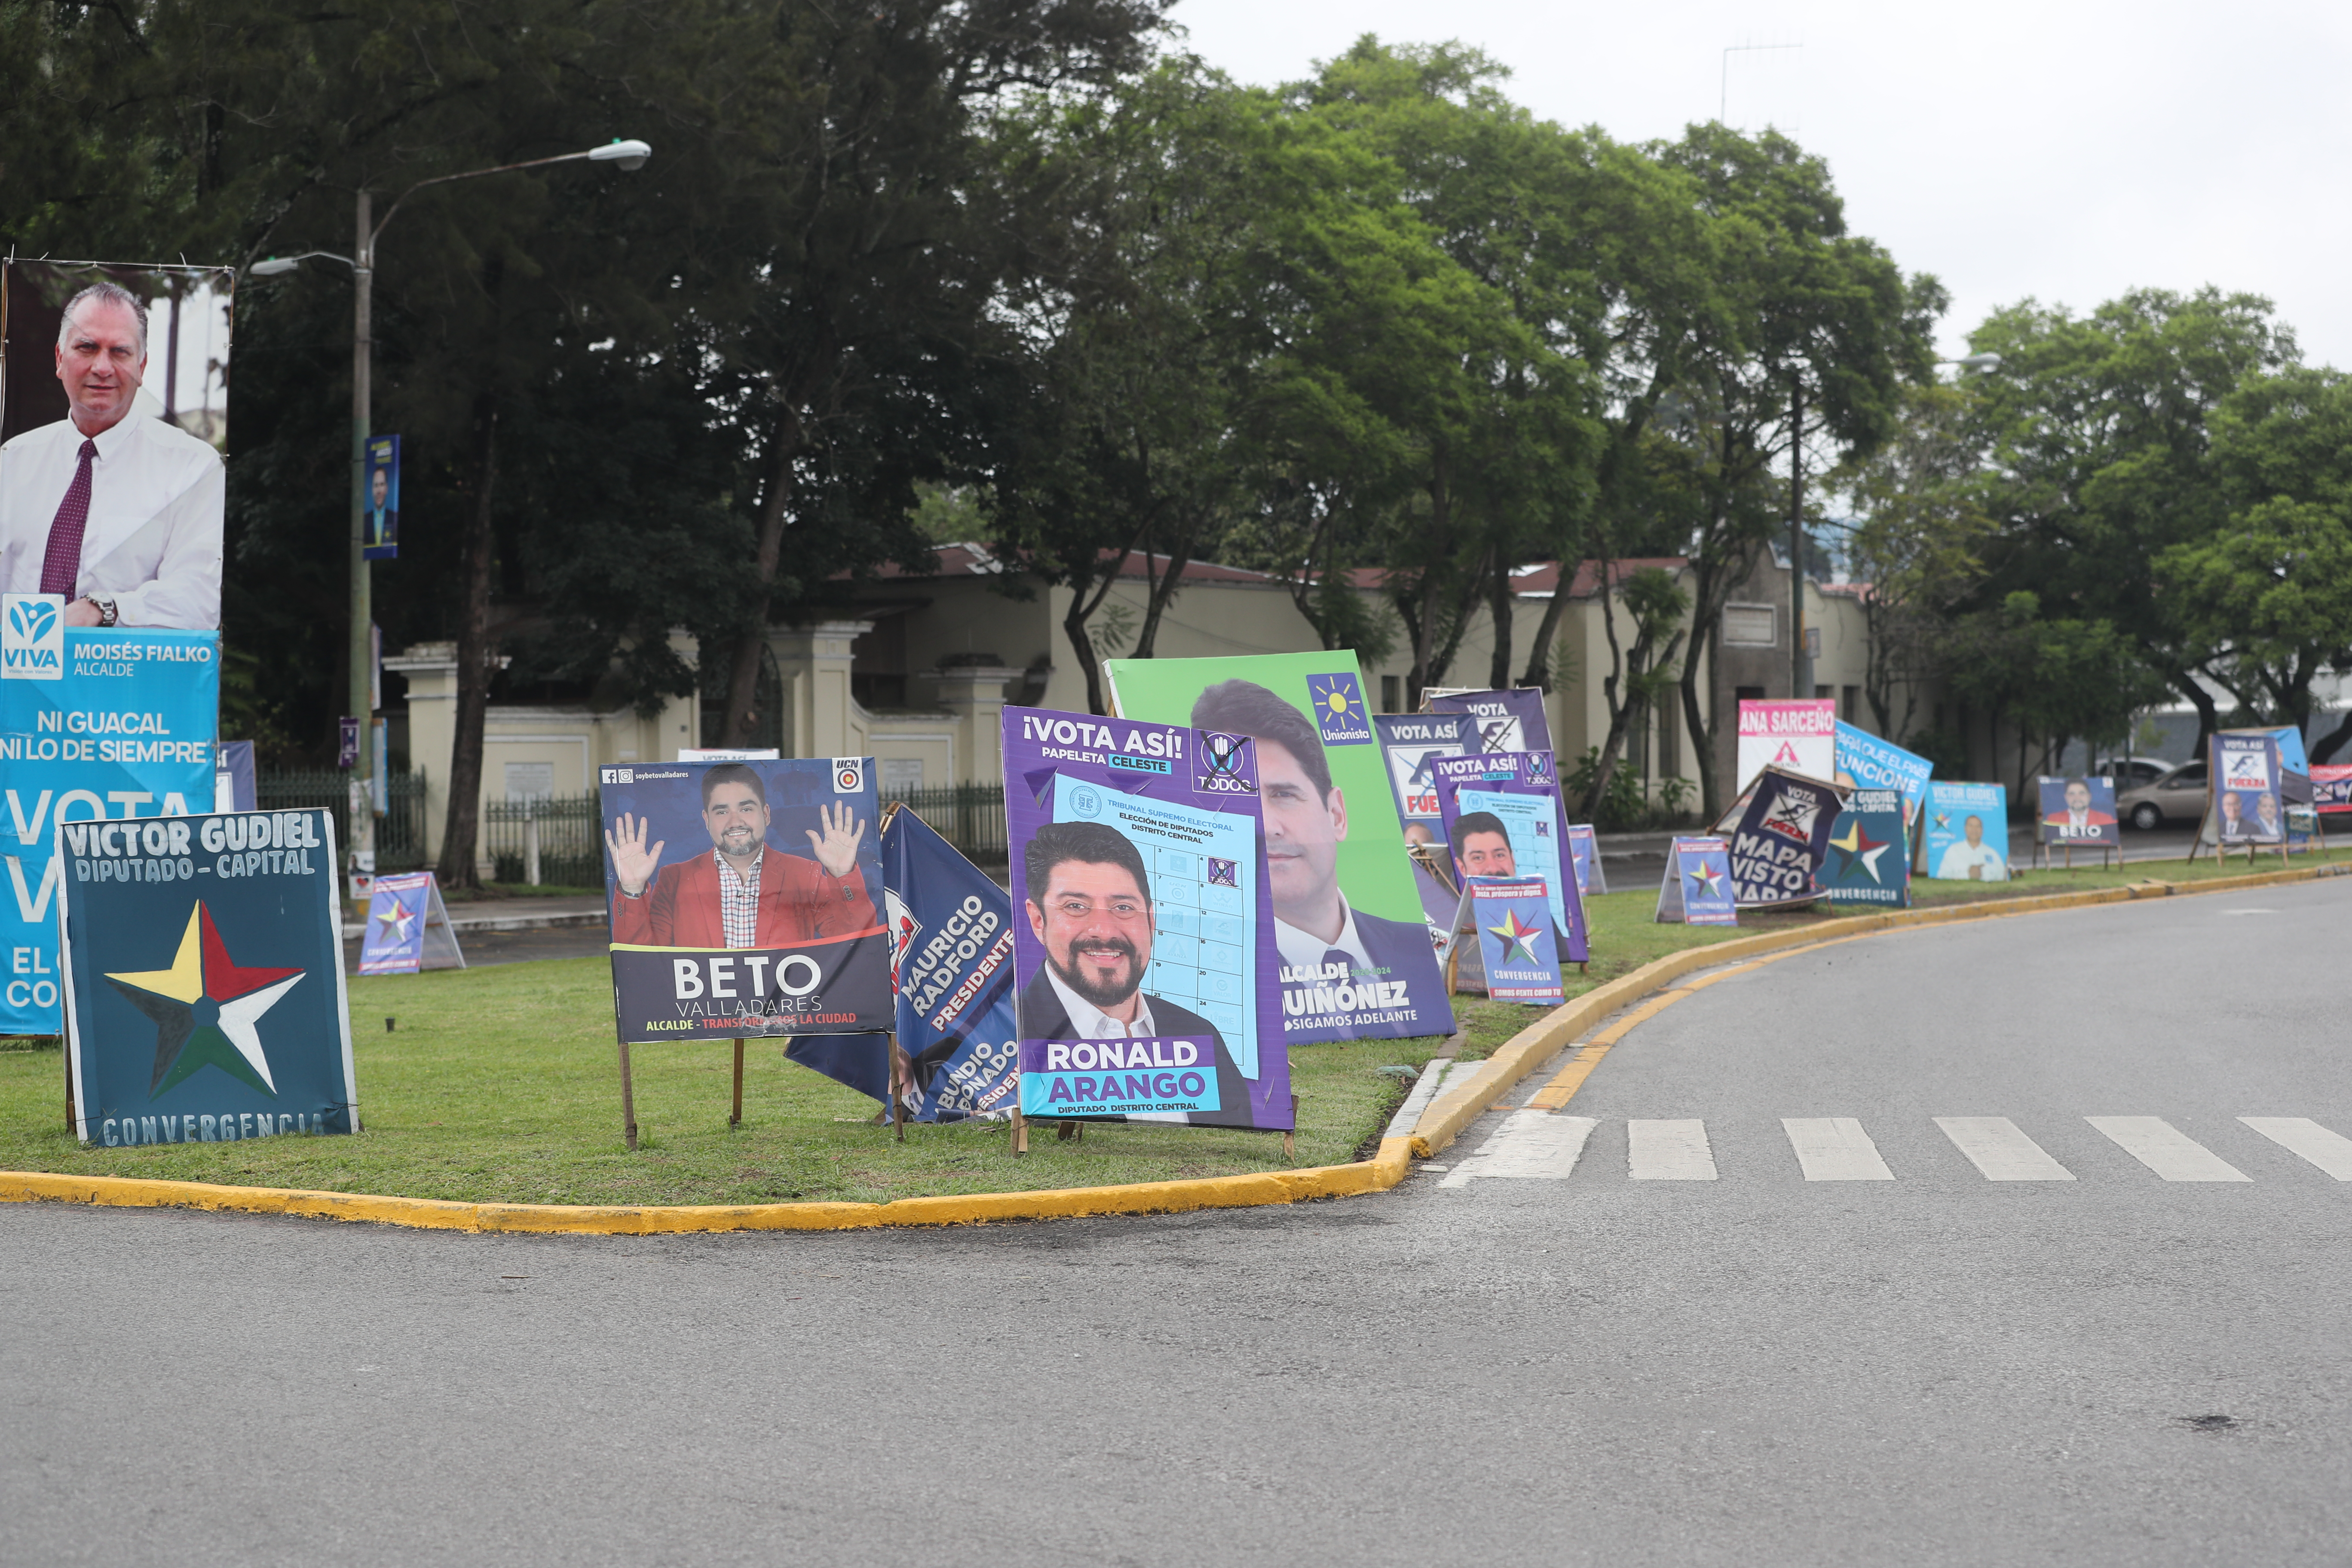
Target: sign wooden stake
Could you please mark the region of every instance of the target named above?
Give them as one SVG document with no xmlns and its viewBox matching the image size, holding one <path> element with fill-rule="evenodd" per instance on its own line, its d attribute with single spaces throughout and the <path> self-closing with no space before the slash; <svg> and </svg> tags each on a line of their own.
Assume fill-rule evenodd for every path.
<svg viewBox="0 0 2352 1568">
<path fill-rule="evenodd" d="M 729 1123 L 730 1131 L 740 1124 L 742 1118 L 743 1089 L 746 1040 L 739 1036 L 734 1042 L 732 1109 Z"/>
<path fill-rule="evenodd" d="M 1024 1155 L 1028 1151 L 1027 1127 L 1024 1116 L 1016 1104 L 1011 1115 L 1010 1151 L 1013 1156 Z"/>
<path fill-rule="evenodd" d="M 626 1146 L 632 1152 L 637 1151 L 639 1144 L 639 1130 L 635 1117 L 630 1051 L 628 1044 L 624 1040 L 618 1046 Z"/>
</svg>

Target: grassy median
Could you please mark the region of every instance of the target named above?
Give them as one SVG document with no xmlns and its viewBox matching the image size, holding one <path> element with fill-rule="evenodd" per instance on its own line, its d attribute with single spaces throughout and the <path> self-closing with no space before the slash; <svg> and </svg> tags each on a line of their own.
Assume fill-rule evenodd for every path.
<svg viewBox="0 0 2352 1568">
<path fill-rule="evenodd" d="M 754 1043 L 748 1052 L 744 1127 L 729 1131 L 732 1047 L 725 1044 L 644 1046 L 632 1053 L 643 1148 L 633 1155 L 623 1144 L 608 966 L 596 957 L 351 982 L 363 1135 L 112 1149 L 82 1149 L 65 1128 L 60 1054 L 54 1046 L 0 1050 L 0 1168 L 142 1176 L 468 1200 L 579 1204 L 736 1204 L 1041 1189 L 1233 1173 L 1349 1161 L 1375 1139 L 1401 1100 L 1405 1085 L 1381 1067 L 1426 1063 L 1441 1038 L 1293 1047 L 1291 1074 L 1301 1102 L 1296 1156 L 1286 1163 L 1276 1135 L 1144 1124 L 1090 1126 L 1080 1142 L 1034 1131 L 1028 1155 L 1013 1158 L 1003 1123 L 910 1128 L 905 1145 L 871 1122 L 873 1102 L 783 1058 L 777 1043 Z M 1643 887 L 1589 900 L 1595 961 L 1570 984 L 1571 996 L 1677 949 L 1821 921 L 1834 910 L 1752 916 L 1738 930 L 1653 924 L 1655 890 Z M 2195 863 L 2137 863 L 2122 870 L 2037 871 L 1998 889 L 1921 883 L 1922 903 L 2064 891 L 2152 879 L 2178 881 L 2245 873 L 2243 856 L 2221 868 L 2209 856 Z M 1542 1016 L 1539 1008 L 1462 999 L 1463 1055 L 1480 1058 Z"/>
</svg>

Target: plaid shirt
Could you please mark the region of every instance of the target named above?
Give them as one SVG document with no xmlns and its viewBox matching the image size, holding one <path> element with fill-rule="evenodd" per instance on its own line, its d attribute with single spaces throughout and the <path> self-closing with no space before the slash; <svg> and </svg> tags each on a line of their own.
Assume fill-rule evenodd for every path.
<svg viewBox="0 0 2352 1568">
<path fill-rule="evenodd" d="M 756 946 L 759 900 L 765 845 L 755 857 L 748 877 L 739 874 L 724 856 L 714 857 L 719 875 L 722 916 L 726 943 L 729 949 L 748 949 Z"/>
</svg>

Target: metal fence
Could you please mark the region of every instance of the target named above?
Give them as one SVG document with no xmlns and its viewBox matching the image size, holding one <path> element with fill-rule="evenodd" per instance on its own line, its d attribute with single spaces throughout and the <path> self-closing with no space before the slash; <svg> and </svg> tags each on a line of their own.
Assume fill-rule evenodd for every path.
<svg viewBox="0 0 2352 1568">
<path fill-rule="evenodd" d="M 1008 833 L 1003 784 L 969 784 L 907 791 L 884 791 L 884 800 L 898 799 L 922 817 L 923 821 L 977 863 L 1004 863 L 1008 858 Z"/>
<path fill-rule="evenodd" d="M 426 780 L 420 771 L 389 774 L 388 797 L 376 821 L 376 868 L 386 872 L 422 868 L 426 863 Z M 323 808 L 333 813 L 339 848 L 347 849 L 352 840 L 348 807 L 350 773 L 339 769 L 257 771 L 256 780 L 256 805 L 262 810 Z"/>
<path fill-rule="evenodd" d="M 604 880 L 604 857 L 599 837 L 599 796 L 593 792 L 575 795 L 486 801 L 482 826 L 484 847 L 495 866 L 494 879 L 505 883 L 601 888 Z"/>
</svg>

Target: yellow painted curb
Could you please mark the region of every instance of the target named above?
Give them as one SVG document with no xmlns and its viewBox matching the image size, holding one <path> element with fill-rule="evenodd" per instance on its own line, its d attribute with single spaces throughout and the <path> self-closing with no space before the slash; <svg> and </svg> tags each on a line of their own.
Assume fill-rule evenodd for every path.
<svg viewBox="0 0 2352 1568">
<path fill-rule="evenodd" d="M 1504 1043 L 1477 1072 L 1426 1107 L 1410 1136 L 1415 1157 L 1426 1158 L 1444 1149 L 1510 1089 L 1600 1022 L 1688 973 L 1751 957 L 1853 940 L 1890 931 L 2182 894 L 2228 891 L 2352 874 L 2352 864 L 2334 864 L 2178 884 L 2152 881 L 2123 886 L 1841 918 L 1784 931 L 1739 938 L 1668 954 L 1570 1001 Z"/>
<path fill-rule="evenodd" d="M 1384 1137 L 1374 1159 L 1323 1167 L 1125 1185 L 903 1199 L 883 1204 L 815 1202 L 748 1205 L 574 1205 L 477 1203 L 100 1175 L 0 1172 L 0 1202 L 70 1202 L 100 1206 L 169 1207 L 305 1216 L 472 1232 L 641 1235 L 759 1230 L 816 1231 L 1179 1212 L 1289 1203 L 1388 1190 L 1403 1181 L 1412 1160 L 1442 1150 L 1503 1093 L 1593 1025 L 1685 974 L 1764 954 L 1823 945 L 1896 929 L 2185 893 L 2225 891 L 2352 874 L 2352 863 L 2179 884 L 2162 882 L 1842 919 L 1784 932 L 1762 933 L 1669 954 L 1568 1003 L 1507 1042 L 1469 1081 L 1426 1109 L 1410 1137 Z"/>
<path fill-rule="evenodd" d="M 472 1203 L 139 1178 L 0 1172 L 0 1202 L 56 1201 L 106 1206 L 171 1207 L 297 1215 L 474 1232 L 640 1235 L 749 1230 L 830 1230 L 1175 1212 L 1278 1204 L 1386 1190 L 1402 1181 L 1410 1169 L 1410 1141 L 1388 1137 L 1374 1160 L 1297 1170 L 1101 1187 L 914 1198 L 879 1204 L 816 1202 L 748 1205 L 574 1205 Z"/>
</svg>

